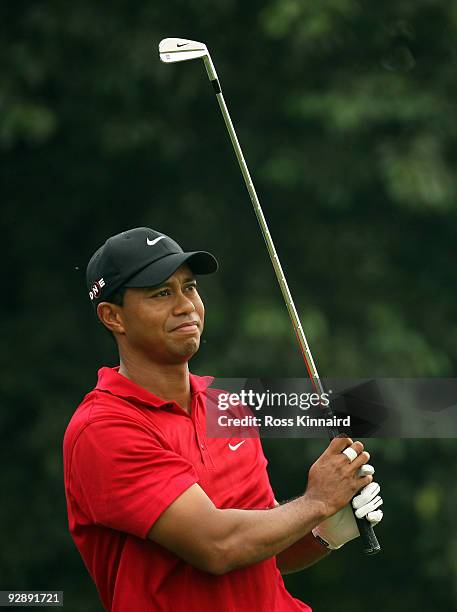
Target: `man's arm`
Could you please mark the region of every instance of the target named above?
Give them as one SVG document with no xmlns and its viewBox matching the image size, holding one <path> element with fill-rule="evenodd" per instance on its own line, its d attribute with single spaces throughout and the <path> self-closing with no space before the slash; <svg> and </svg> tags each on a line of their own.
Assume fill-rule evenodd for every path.
<svg viewBox="0 0 457 612">
<path fill-rule="evenodd" d="M 358 472 L 360 467 L 368 461 L 370 454 L 363 452 L 363 445 L 359 442 L 353 443 L 349 438 L 335 438 L 309 471 L 308 485 L 304 495 L 281 506 L 266 510 L 217 509 L 203 490 L 196 483 L 178 497 L 158 518 L 149 532 L 148 537 L 199 569 L 218 575 L 277 556 L 303 538 L 316 526 L 348 503 L 355 493 L 371 482 L 372 476 L 359 477 Z M 361 454 L 350 464 L 342 450 L 351 444 Z"/>
<path fill-rule="evenodd" d="M 323 520 L 325 515 L 323 505 L 316 501 L 307 499 L 305 495 L 282 506 L 268 510 L 259 510 L 217 509 L 203 490 L 196 483 L 180 496 L 159 518 L 149 532 L 148 537 L 167 548 L 191 564 L 204 571 L 219 575 L 238 568 L 253 564 L 274 556 L 291 545 Z"/>
</svg>

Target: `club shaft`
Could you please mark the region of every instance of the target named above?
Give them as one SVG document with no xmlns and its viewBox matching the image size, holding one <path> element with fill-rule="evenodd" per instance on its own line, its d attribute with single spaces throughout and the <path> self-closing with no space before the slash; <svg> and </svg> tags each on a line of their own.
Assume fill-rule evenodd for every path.
<svg viewBox="0 0 457 612">
<path fill-rule="evenodd" d="M 264 215 L 253 183 L 246 163 L 231 119 L 222 93 L 222 92 L 216 94 L 217 99 L 243 176 L 257 218 L 260 226 L 282 294 L 285 302 L 310 376 L 318 393 L 324 392 L 309 346 L 305 335 L 277 253 Z"/>
<path fill-rule="evenodd" d="M 216 97 L 224 119 L 240 168 L 265 241 L 278 282 L 300 347 L 307 370 L 315 390 L 321 397 L 324 392 L 323 386 L 319 376 L 289 288 L 278 256 L 264 215 L 251 177 L 229 113 L 222 92 L 213 63 L 208 54 L 208 58 L 205 62 L 208 76 L 216 93 Z M 365 519 L 359 519 L 355 517 L 361 536 L 365 553 L 371 555 L 380 552 L 380 546 L 371 524 Z M 329 427 L 328 432 L 331 439 L 338 436 L 340 432 L 337 427 Z M 326 417 L 332 417 L 333 413 L 330 407 L 326 407 Z"/>
</svg>

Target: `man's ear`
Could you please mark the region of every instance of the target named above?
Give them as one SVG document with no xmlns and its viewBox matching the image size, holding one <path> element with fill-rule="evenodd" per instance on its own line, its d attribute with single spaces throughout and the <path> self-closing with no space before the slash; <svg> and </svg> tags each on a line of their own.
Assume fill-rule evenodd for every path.
<svg viewBox="0 0 457 612">
<path fill-rule="evenodd" d="M 121 307 L 115 304 L 108 302 L 102 302 L 97 305 L 97 316 L 109 331 L 120 334 L 124 334 L 125 330 L 122 316 Z"/>
</svg>

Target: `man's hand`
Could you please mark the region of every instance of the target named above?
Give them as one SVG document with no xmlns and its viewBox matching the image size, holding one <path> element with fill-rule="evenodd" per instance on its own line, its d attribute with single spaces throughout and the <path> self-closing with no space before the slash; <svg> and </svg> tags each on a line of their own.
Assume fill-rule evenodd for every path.
<svg viewBox="0 0 457 612">
<path fill-rule="evenodd" d="M 351 506 L 347 505 L 333 516 L 327 519 L 312 530 L 313 535 L 326 543 L 328 548 L 332 550 L 338 549 L 351 540 L 359 536 L 360 534 Z M 357 518 L 361 518 L 365 517 L 373 526 L 377 524 L 382 520 L 383 512 L 378 509 L 383 503 L 382 498 L 378 495 L 380 491 L 380 485 L 374 482 L 370 482 L 352 501 L 352 505 L 356 512 Z M 361 468 L 362 472 L 373 474 L 375 469 L 369 465 L 365 465 Z"/>
<path fill-rule="evenodd" d="M 349 438 L 334 438 L 324 452 L 311 467 L 309 471 L 307 487 L 304 498 L 322 504 L 323 514 L 328 518 L 334 515 L 348 504 L 355 494 L 371 483 L 373 478 L 371 473 L 365 469 L 360 470 L 368 461 L 370 457 L 369 453 L 365 451 L 362 442 L 354 442 Z M 351 462 L 343 452 L 349 446 L 359 455 Z"/>
</svg>

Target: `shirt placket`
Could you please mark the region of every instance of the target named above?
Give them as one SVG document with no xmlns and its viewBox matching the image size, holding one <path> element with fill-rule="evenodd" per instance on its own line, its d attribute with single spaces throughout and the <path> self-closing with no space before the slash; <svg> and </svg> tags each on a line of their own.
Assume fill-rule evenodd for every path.
<svg viewBox="0 0 457 612">
<path fill-rule="evenodd" d="M 193 397 L 192 408 L 192 413 L 191 417 L 194 425 L 195 434 L 202 461 L 206 468 L 210 470 L 215 468 L 208 446 L 204 415 L 201 403 L 202 402 L 199 392 Z"/>
</svg>

